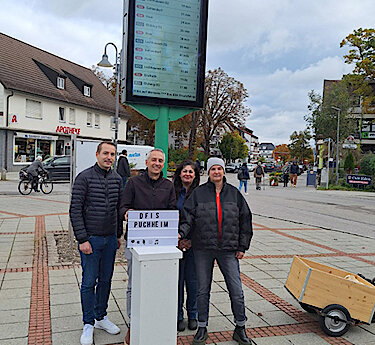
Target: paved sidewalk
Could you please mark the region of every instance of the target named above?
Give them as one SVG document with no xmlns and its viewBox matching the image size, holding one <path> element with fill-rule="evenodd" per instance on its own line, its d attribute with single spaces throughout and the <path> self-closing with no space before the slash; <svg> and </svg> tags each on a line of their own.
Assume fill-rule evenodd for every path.
<svg viewBox="0 0 375 345">
<path fill-rule="evenodd" d="M 78 344 L 82 327 L 79 289 L 81 270 L 79 265 L 59 264 L 54 235 L 67 232 L 68 216 L 68 193 L 61 192 L 48 195 L 33 194 L 29 196 L 0 194 L 0 345 L 52 344 L 57 345 Z M 355 273 L 359 272 L 369 277 L 375 277 L 375 240 L 338 232 L 333 232 L 314 227 L 301 227 L 293 223 L 261 217 L 254 217 L 254 236 L 251 248 L 241 262 L 242 277 L 246 302 L 248 320 L 246 327 L 249 335 L 257 345 L 273 344 L 277 345 L 292 344 L 300 345 L 311 344 L 338 344 L 375 345 L 375 324 L 352 327 L 343 337 L 329 338 L 320 330 L 316 316 L 306 313 L 283 287 L 288 273 L 293 255 L 298 254 L 323 263 Z M 231 338 L 234 325 L 228 296 L 223 278 L 215 267 L 211 299 L 208 344 L 235 345 Z M 122 332 L 118 335 L 110 335 L 100 330 L 95 330 L 95 344 L 122 344 L 127 328 L 125 289 L 127 279 L 125 262 L 117 262 L 115 269 L 109 306 L 109 318 L 119 325 Z M 194 331 L 185 331 L 178 334 L 178 344 L 191 344 Z"/>
</svg>

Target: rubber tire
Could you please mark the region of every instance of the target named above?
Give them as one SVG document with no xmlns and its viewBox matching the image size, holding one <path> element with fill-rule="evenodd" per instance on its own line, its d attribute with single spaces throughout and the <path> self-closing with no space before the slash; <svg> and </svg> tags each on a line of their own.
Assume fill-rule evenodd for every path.
<svg viewBox="0 0 375 345">
<path fill-rule="evenodd" d="M 29 195 L 31 193 L 32 189 L 31 182 L 27 180 L 22 180 L 24 181 L 20 181 L 18 185 L 18 191 L 23 195 Z M 28 187 L 26 190 L 23 187 L 26 182 Z"/>
<path fill-rule="evenodd" d="M 52 181 L 44 180 L 40 185 L 40 189 L 42 192 L 42 193 L 46 194 L 50 194 L 53 190 L 53 183 Z M 51 188 L 45 190 L 44 185 L 47 185 Z"/>
<path fill-rule="evenodd" d="M 326 319 L 331 320 L 333 320 L 324 316 L 320 315 L 319 318 L 319 322 L 320 326 L 324 333 L 328 335 L 329 336 L 335 337 L 339 337 L 346 333 L 348 330 L 350 326 L 350 324 L 346 324 L 345 327 L 338 331 L 334 331 L 329 329 L 326 324 Z M 346 308 L 340 305 L 336 304 L 332 304 L 327 306 L 322 310 L 322 313 L 327 314 L 337 311 L 345 316 L 346 320 L 349 321 L 351 320 L 350 314 Z"/>
<path fill-rule="evenodd" d="M 300 305 L 302 309 L 309 313 L 315 313 L 316 311 L 316 309 L 309 305 L 305 303 L 301 302 L 300 301 Z"/>
</svg>

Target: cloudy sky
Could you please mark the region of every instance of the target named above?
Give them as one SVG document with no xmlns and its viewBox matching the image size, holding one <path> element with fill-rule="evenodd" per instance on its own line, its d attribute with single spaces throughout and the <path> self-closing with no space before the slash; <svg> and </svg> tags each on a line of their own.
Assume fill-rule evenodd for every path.
<svg viewBox="0 0 375 345">
<path fill-rule="evenodd" d="M 261 142 L 288 143 L 290 134 L 295 130 L 301 130 L 305 128 L 303 117 L 307 111 L 308 98 L 307 93 L 312 89 L 321 92 L 324 79 L 339 79 L 342 75 L 351 71 L 351 67 L 344 63 L 343 56 L 348 49 L 339 47 L 341 40 L 356 29 L 374 27 L 374 0 L 209 0 L 209 23 L 207 57 L 207 69 L 221 67 L 231 76 L 243 82 L 249 93 L 248 105 L 252 110 L 252 114 L 246 121 L 247 126 L 252 129 Z M 121 48 L 123 0 L 16 0 L 0 0 L 0 31 L 11 36 L 87 67 L 94 65 L 100 60 L 106 42 L 113 42 Z M 114 58 L 114 52 L 108 51 L 110 60 Z"/>
</svg>

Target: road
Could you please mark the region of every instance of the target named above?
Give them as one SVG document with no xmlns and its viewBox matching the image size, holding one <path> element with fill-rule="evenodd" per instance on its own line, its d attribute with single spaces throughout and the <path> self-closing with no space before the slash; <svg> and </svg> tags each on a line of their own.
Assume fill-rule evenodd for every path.
<svg viewBox="0 0 375 345">
<path fill-rule="evenodd" d="M 345 232 L 371 238 L 375 238 L 375 193 L 361 192 L 337 191 L 319 191 L 312 187 L 306 187 L 306 174 L 302 174 L 298 179 L 297 189 L 289 187 L 285 188 L 280 185 L 276 187 L 270 187 L 267 183 L 267 176 L 264 189 L 260 191 L 255 190 L 254 178 L 251 177 L 248 193 L 246 197 L 252 211 L 256 215 L 272 219 L 285 220 L 294 222 L 297 224 L 318 227 L 335 231 Z M 17 188 L 18 181 L 14 180 L 10 181 L 0 181 L 0 195 L 19 195 Z M 55 185 L 52 195 L 59 196 L 67 202 L 69 198 L 69 185 L 65 183 Z M 229 183 L 238 186 L 238 182 L 235 174 L 226 174 Z M 202 182 L 207 181 L 207 174 L 201 177 Z M 46 197 L 39 193 L 38 197 Z M 37 195 L 33 191 L 32 195 Z"/>
</svg>

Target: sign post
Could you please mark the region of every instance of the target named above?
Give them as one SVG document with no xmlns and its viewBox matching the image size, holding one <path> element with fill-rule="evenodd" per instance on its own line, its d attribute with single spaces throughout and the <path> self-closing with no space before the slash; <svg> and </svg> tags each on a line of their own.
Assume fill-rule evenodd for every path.
<svg viewBox="0 0 375 345">
<path fill-rule="evenodd" d="M 168 147 L 169 121 L 174 121 L 203 107 L 207 32 L 208 0 L 180 0 L 168 1 L 136 0 L 124 0 L 124 35 L 122 60 L 123 78 L 122 101 L 132 107 L 150 120 L 155 120 L 155 147 L 163 149 L 167 157 Z M 166 173 L 167 163 L 162 171 Z"/>
</svg>

